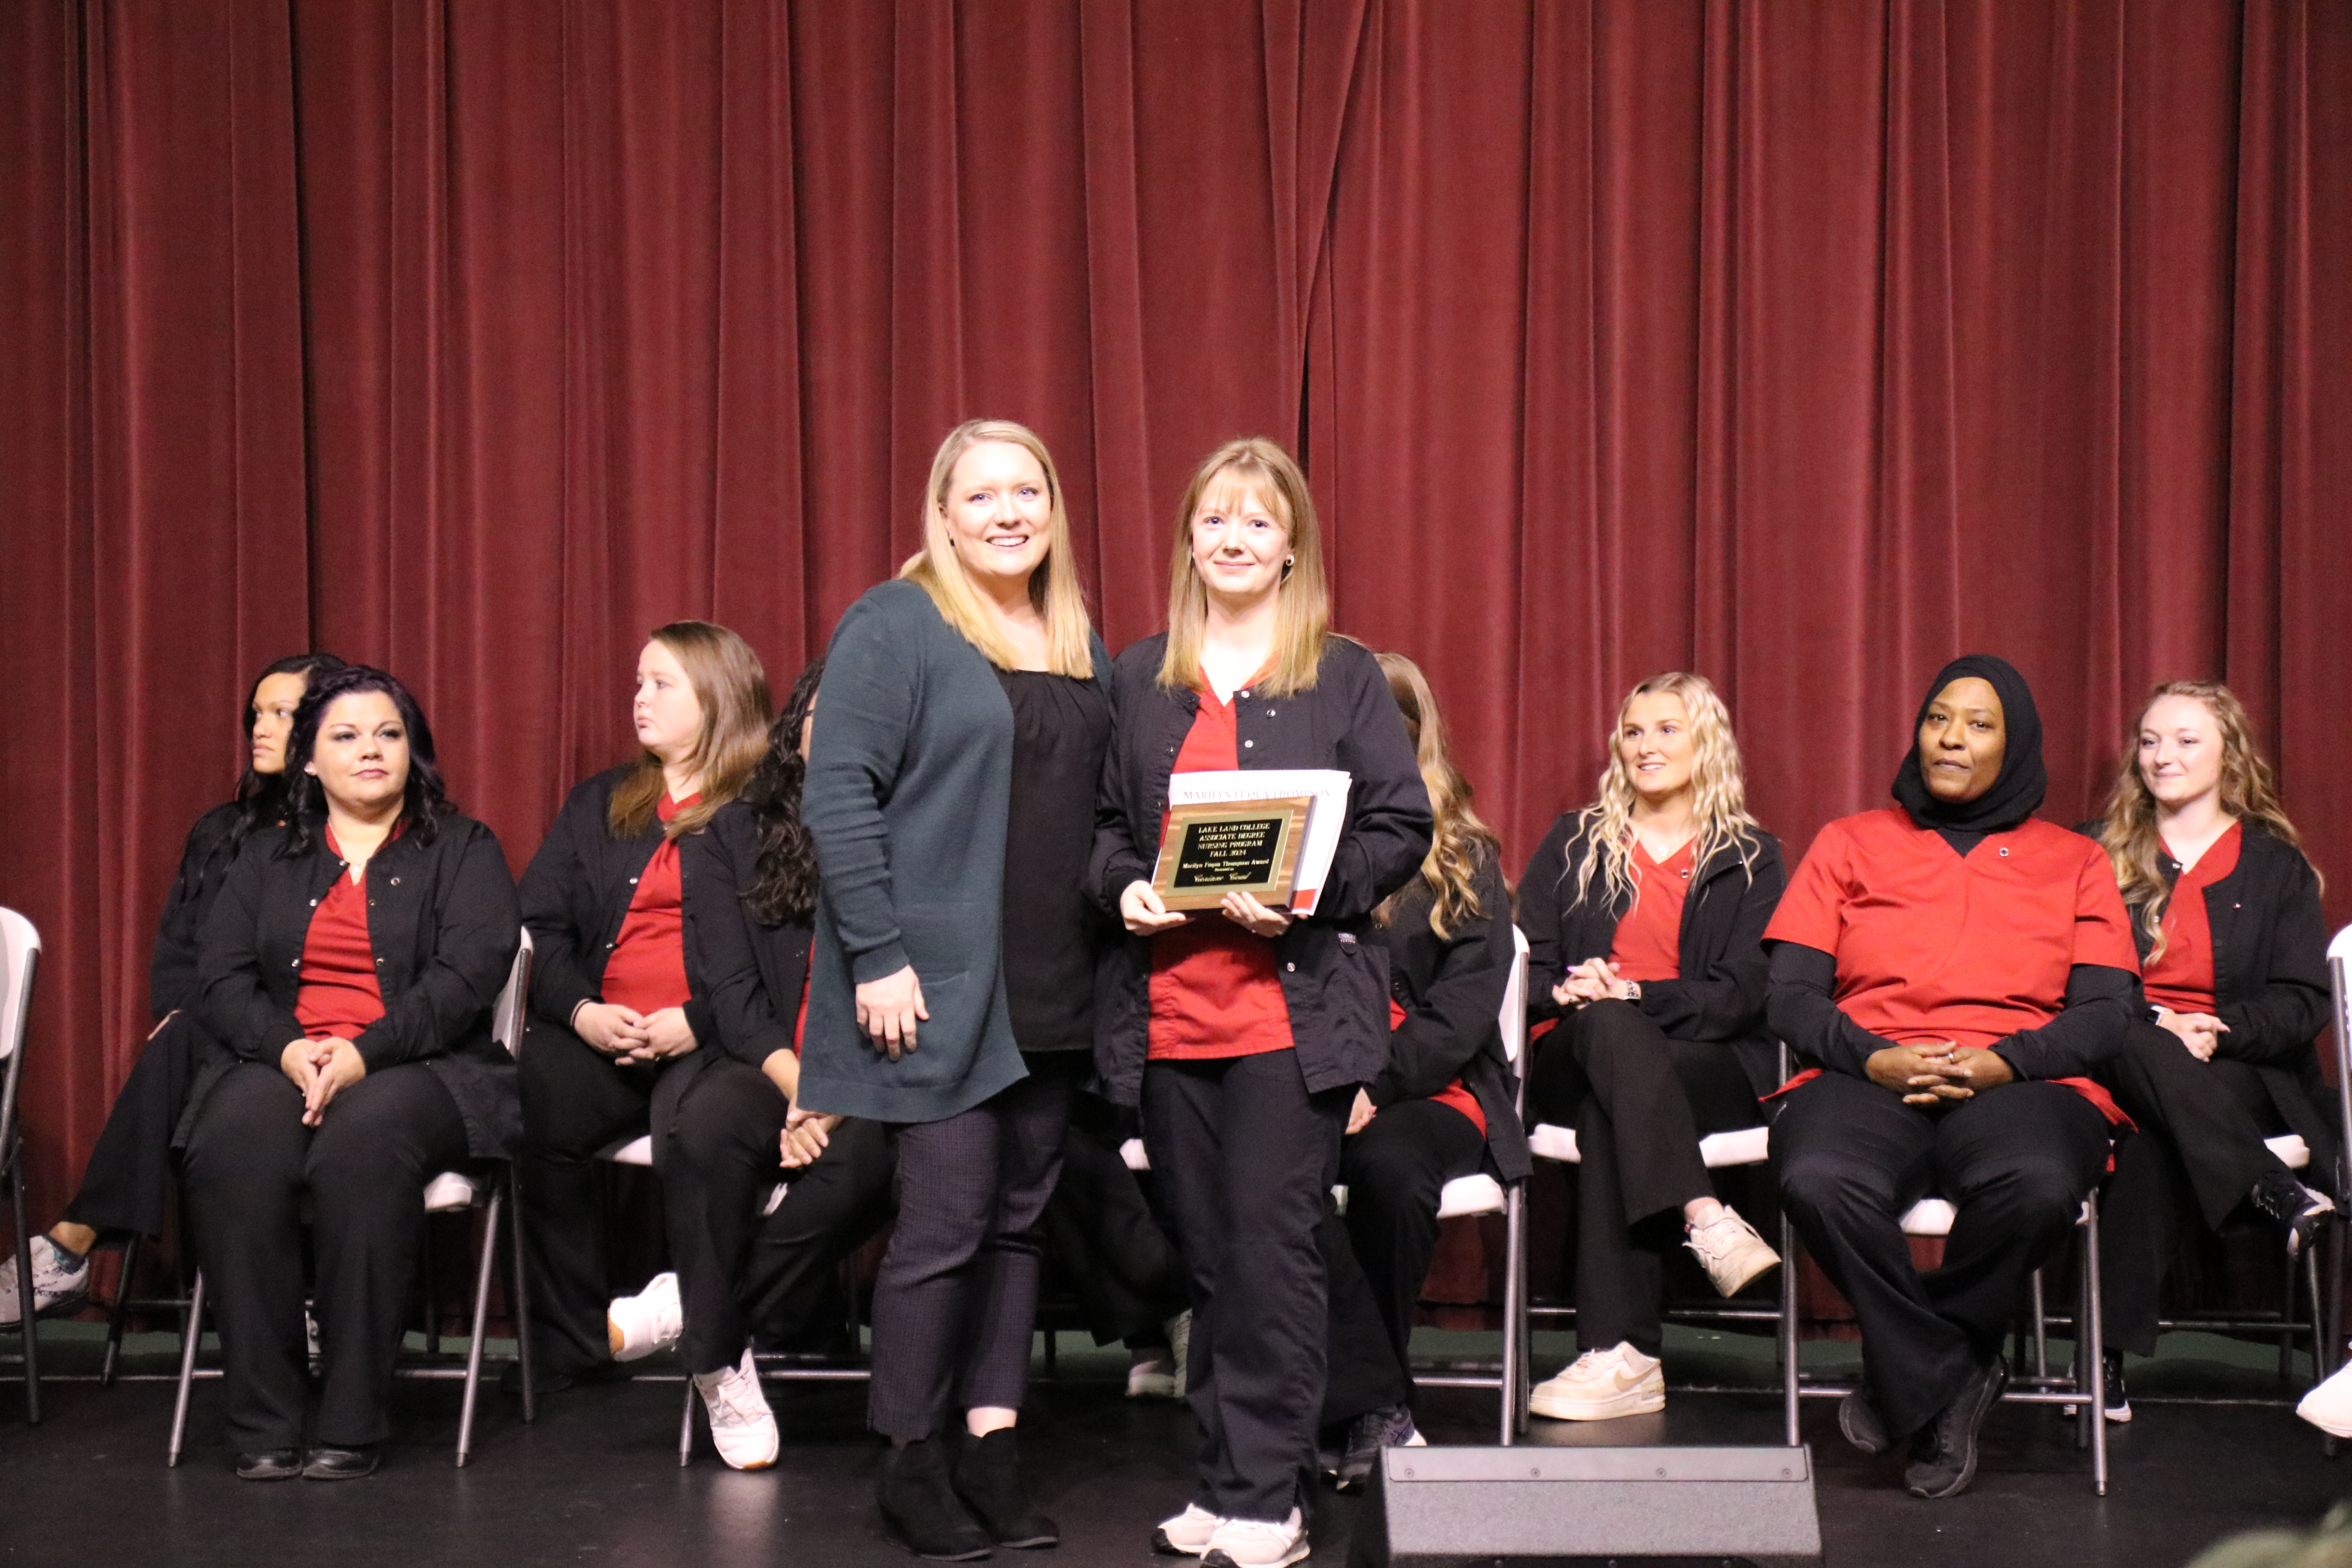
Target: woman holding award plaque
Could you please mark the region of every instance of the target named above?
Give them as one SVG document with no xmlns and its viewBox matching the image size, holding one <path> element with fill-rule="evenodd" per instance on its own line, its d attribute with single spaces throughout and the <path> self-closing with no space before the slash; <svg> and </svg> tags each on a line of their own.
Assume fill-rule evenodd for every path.
<svg viewBox="0 0 2352 1568">
<path fill-rule="evenodd" d="M 791 1127 L 823 1113 L 871 1120 L 892 1130 L 898 1220 L 875 1288 L 869 1425 L 892 1439 L 877 1489 L 885 1521 L 919 1555 L 952 1560 L 1056 1543 L 1056 1526 L 1030 1505 L 1019 1479 L 1013 1430 L 1025 1385 L 1037 1295 L 1040 1221 L 1057 1178 L 1072 1087 L 1093 1043 L 1092 987 L 1100 918 L 1085 893 L 1097 785 L 1110 731 L 1107 654 L 1092 634 L 1078 584 L 1062 488 L 1041 440 L 1015 423 L 977 420 L 957 427 L 939 449 L 922 502 L 923 550 L 846 611 L 833 637 L 813 728 L 802 811 L 821 869 L 803 1062 Z M 952 1405 L 965 1416 L 951 1457 L 941 1434 Z"/>
<path fill-rule="evenodd" d="M 1387 963 L 1372 934 L 1372 911 L 1412 878 L 1431 845 L 1432 810 L 1402 717 L 1371 652 L 1330 632 L 1319 533 L 1303 473 L 1272 441 L 1245 438 L 1218 448 L 1196 470 L 1178 512 L 1167 631 L 1126 649 L 1112 678 L 1113 739 L 1103 778 L 1089 882 L 1131 935 L 1105 957 L 1096 1061 L 1110 1098 L 1140 1107 L 1158 1196 L 1184 1259 L 1192 1305 L 1187 1392 L 1200 1431 L 1198 1486 L 1187 1507 L 1158 1527 L 1157 1548 L 1202 1555 L 1210 1568 L 1276 1568 L 1307 1555 L 1301 1487 L 1310 1475 L 1325 1380 L 1326 1282 L 1317 1243 L 1352 1100 L 1389 1062 Z M 1237 774 L 1273 774 L 1255 801 Z M 1232 852 L 1202 852 L 1197 837 Z"/>
</svg>

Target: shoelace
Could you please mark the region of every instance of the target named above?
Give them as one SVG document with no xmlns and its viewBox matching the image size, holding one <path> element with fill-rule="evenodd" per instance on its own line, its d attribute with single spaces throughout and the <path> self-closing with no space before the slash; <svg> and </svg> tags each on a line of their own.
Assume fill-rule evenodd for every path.
<svg viewBox="0 0 2352 1568">
<path fill-rule="evenodd" d="M 757 1420 L 758 1409 L 748 1396 L 744 1385 L 746 1380 L 739 1368 L 730 1370 L 706 1396 L 715 1420 L 722 1410 L 730 1426 L 746 1424 Z M 752 1389 L 756 1391 L 756 1381 L 752 1381 Z"/>
</svg>

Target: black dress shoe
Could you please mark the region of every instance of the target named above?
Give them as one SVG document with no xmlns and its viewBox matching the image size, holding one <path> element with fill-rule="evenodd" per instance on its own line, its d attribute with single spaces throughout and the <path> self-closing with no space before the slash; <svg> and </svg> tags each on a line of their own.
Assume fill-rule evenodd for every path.
<svg viewBox="0 0 2352 1568">
<path fill-rule="evenodd" d="M 377 1468 L 379 1449 L 375 1445 L 353 1448 L 318 1447 L 311 1451 L 309 1462 L 300 1471 L 304 1479 L 315 1480 L 342 1480 L 365 1478 Z"/>
<path fill-rule="evenodd" d="M 299 1448 L 287 1447 L 237 1455 L 236 1462 L 236 1472 L 239 1479 L 253 1481 L 274 1481 L 296 1479 L 303 1473 L 304 1457 Z"/>
<path fill-rule="evenodd" d="M 940 1561 L 965 1561 L 992 1555 L 992 1537 L 970 1514 L 952 1485 L 947 1458 L 939 1438 L 926 1437 L 885 1451 L 877 1477 L 876 1500 L 886 1522 L 901 1542 L 919 1556 Z"/>
<path fill-rule="evenodd" d="M 1017 1549 L 1051 1547 L 1058 1543 L 1058 1529 L 1055 1522 L 1036 1510 L 1028 1498 L 1019 1478 L 1015 1430 L 1006 1426 L 975 1438 L 967 1436 L 958 1453 L 952 1471 L 952 1488 L 996 1544 Z"/>
<path fill-rule="evenodd" d="M 2250 1190 L 2247 1201 L 2262 1216 L 2284 1229 L 2288 1256 L 2296 1258 L 2311 1244 L 2326 1216 L 2335 1211 L 2335 1203 L 2324 1194 L 2308 1188 L 2284 1168 L 2268 1171 Z"/>
<path fill-rule="evenodd" d="M 1913 1496 L 1933 1500 L 1947 1499 L 1962 1493 L 1973 1480 L 1978 1462 L 1978 1434 L 1983 1420 L 2004 1389 L 2008 1376 L 2005 1363 L 1998 1354 L 1971 1375 L 1940 1415 L 1916 1436 L 1912 1459 L 1905 1472 L 1906 1488 Z"/>
<path fill-rule="evenodd" d="M 1838 1415 L 1839 1430 L 1851 1446 L 1866 1455 L 1885 1454 L 1894 1446 L 1894 1439 L 1886 1429 L 1885 1420 L 1864 1388 L 1856 1388 L 1841 1401 Z"/>
</svg>

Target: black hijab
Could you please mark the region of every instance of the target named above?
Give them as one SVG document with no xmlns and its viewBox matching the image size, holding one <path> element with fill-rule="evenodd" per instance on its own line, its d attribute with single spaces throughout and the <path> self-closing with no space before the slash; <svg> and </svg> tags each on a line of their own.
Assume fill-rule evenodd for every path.
<svg viewBox="0 0 2352 1568">
<path fill-rule="evenodd" d="M 2042 728 L 2034 700 L 2021 675 L 2003 658 L 1974 653 L 1953 660 L 1935 676 L 1920 703 L 1912 730 L 1912 742 L 1898 771 L 1891 792 L 1917 826 L 1937 832 L 1963 858 L 1985 835 L 2011 828 L 2024 821 L 2042 802 L 2049 785 L 2042 751 Z M 2000 773 L 1991 787 L 1975 799 L 1955 803 L 1937 800 L 1927 787 L 1919 761 L 1917 732 L 1937 694 L 1954 680 L 1973 677 L 1989 681 L 2000 699 L 2005 721 L 2006 745 Z"/>
</svg>

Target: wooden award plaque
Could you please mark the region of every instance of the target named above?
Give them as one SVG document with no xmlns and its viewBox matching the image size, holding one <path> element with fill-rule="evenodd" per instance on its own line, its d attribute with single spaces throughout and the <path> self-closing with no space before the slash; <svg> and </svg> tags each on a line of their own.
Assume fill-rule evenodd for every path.
<svg viewBox="0 0 2352 1568">
<path fill-rule="evenodd" d="M 1178 805 L 1170 809 L 1151 885 L 1169 910 L 1185 911 L 1216 909 L 1229 891 L 1246 891 L 1271 908 L 1287 907 L 1291 900 L 1298 856 L 1313 796 L 1300 796 Z"/>
</svg>

